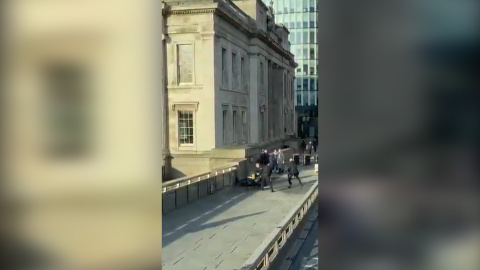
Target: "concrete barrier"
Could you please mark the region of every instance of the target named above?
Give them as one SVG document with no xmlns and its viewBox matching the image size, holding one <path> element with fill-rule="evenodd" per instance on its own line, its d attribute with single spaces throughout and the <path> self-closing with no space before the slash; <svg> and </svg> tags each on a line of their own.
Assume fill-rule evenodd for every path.
<svg viewBox="0 0 480 270">
<path fill-rule="evenodd" d="M 185 177 L 162 183 L 162 209 L 163 213 L 166 213 L 180 207 L 221 190 L 226 187 L 233 185 L 235 180 L 237 177 L 237 165 L 217 169 L 210 172 L 205 173 L 193 176 Z"/>
</svg>

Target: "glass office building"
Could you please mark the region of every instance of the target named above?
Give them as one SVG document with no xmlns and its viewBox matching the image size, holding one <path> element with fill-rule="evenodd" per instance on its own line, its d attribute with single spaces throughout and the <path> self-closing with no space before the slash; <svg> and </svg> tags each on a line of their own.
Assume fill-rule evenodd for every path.
<svg viewBox="0 0 480 270">
<path fill-rule="evenodd" d="M 273 4 L 276 22 L 284 24 L 289 29 L 290 33 L 291 52 L 294 54 L 297 63 L 295 87 L 296 93 L 295 101 L 297 114 L 298 132 L 299 136 L 313 136 L 318 134 L 318 123 L 317 119 L 318 113 L 318 77 L 317 72 L 318 68 L 317 23 L 318 0 L 275 0 Z"/>
</svg>

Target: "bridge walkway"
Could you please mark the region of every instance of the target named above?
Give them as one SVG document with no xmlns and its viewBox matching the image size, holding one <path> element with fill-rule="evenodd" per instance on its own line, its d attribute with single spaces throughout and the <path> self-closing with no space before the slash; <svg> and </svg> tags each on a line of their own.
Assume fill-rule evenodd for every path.
<svg viewBox="0 0 480 270">
<path fill-rule="evenodd" d="M 286 175 L 274 175 L 274 194 L 268 190 L 248 189 L 241 187 L 230 187 L 210 196 L 163 215 L 162 226 L 162 270 L 231 270 L 240 269 L 245 262 L 262 242 L 295 207 L 305 195 L 318 178 L 313 165 L 308 166 L 299 166 L 300 173 L 304 186 L 300 187 L 297 181 L 293 180 L 293 187 L 289 189 Z"/>
</svg>

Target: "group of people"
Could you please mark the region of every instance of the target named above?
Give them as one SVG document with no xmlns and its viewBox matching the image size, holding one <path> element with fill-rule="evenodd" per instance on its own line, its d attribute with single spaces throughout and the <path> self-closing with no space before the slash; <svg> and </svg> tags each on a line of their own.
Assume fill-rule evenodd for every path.
<svg viewBox="0 0 480 270">
<path fill-rule="evenodd" d="M 316 152 L 317 151 L 318 143 L 318 139 L 315 137 L 313 140 L 307 143 L 306 144 L 304 140 L 302 140 L 300 147 L 301 149 L 305 151 L 305 153 L 310 155 Z"/>
<path fill-rule="evenodd" d="M 270 187 L 271 192 L 274 192 L 273 184 L 271 178 L 273 172 L 279 173 L 283 173 L 285 170 L 285 157 L 281 149 L 275 151 L 269 155 L 267 150 L 263 150 L 258 160 L 257 159 L 256 167 L 261 170 L 261 190 L 264 190 L 268 183 Z M 293 159 L 290 159 L 286 170 L 288 174 L 289 189 L 292 185 L 291 179 L 296 178 L 301 186 L 304 186 L 299 177 L 299 172 L 297 164 L 295 163 Z"/>
</svg>

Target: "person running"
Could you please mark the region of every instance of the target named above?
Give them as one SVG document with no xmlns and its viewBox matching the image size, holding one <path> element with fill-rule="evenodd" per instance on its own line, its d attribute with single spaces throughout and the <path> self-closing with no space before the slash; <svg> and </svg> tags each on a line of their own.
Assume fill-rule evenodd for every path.
<svg viewBox="0 0 480 270">
<path fill-rule="evenodd" d="M 297 164 L 295 163 L 293 159 L 290 159 L 290 162 L 288 170 L 288 180 L 289 186 L 287 187 L 291 188 L 292 186 L 292 178 L 295 177 L 299 182 L 300 186 L 303 186 L 303 182 L 302 184 L 300 177 L 299 179 L 299 172 Z"/>
</svg>

